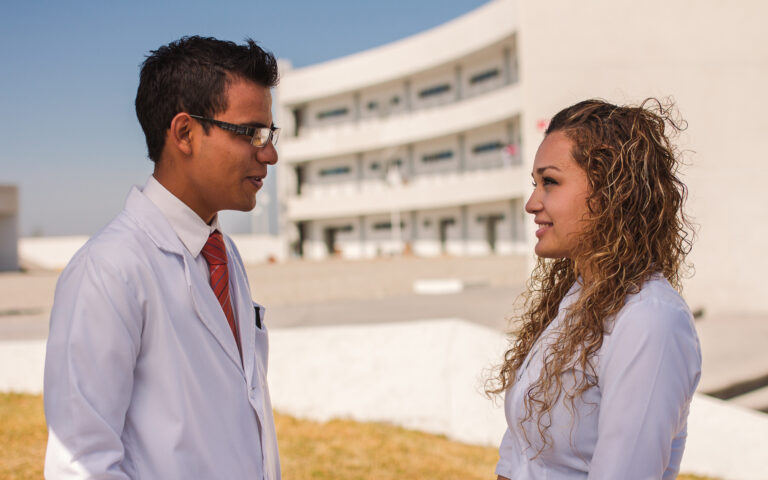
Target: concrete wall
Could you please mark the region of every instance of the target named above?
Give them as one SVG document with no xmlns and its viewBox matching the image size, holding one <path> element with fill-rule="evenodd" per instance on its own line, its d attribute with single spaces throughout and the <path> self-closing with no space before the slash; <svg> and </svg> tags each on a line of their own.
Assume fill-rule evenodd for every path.
<svg viewBox="0 0 768 480">
<path fill-rule="evenodd" d="M 19 268 L 18 253 L 18 212 L 19 208 L 18 201 L 18 187 L 11 185 L 0 185 L 0 271 L 16 270 Z"/>
<path fill-rule="evenodd" d="M 523 106 L 524 170 L 529 170 L 541 136 L 537 123 L 569 105 L 586 98 L 599 97 L 618 103 L 636 103 L 649 96 L 673 97 L 690 128 L 678 139 L 690 165 L 684 171 L 684 178 L 690 190 L 689 212 L 701 228 L 691 258 L 696 267 L 695 277 L 685 283 L 685 296 L 693 308 L 703 307 L 706 312 L 768 312 L 768 302 L 763 277 L 768 268 L 768 257 L 764 253 L 768 214 L 768 163 L 762 158 L 768 147 L 768 89 L 768 31 L 763 24 L 768 16 L 768 3 L 756 0 L 729 3 L 715 0 L 670 2 L 659 0 L 640 2 L 621 0 L 586 5 L 568 0 L 556 0 L 545 2 L 521 1 L 518 38 Z M 533 238 L 530 221 L 528 238 Z"/>
<path fill-rule="evenodd" d="M 72 257 L 88 240 L 88 236 L 63 236 L 61 237 L 32 237 L 19 239 L 19 257 L 30 265 L 51 270 L 60 270 L 64 268 Z M 239 235 L 231 235 L 245 264 L 261 263 L 274 260 L 281 261 L 287 259 L 287 243 L 282 237 L 269 235 L 253 235 L 241 234 Z"/>
</svg>

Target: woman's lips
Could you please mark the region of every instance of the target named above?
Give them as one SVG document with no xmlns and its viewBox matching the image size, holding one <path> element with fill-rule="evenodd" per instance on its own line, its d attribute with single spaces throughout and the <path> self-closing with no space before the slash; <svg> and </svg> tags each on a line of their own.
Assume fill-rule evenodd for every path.
<svg viewBox="0 0 768 480">
<path fill-rule="evenodd" d="M 552 223 L 538 223 L 540 224 L 536 224 L 540 227 L 536 230 L 535 234 L 537 238 L 541 238 L 548 229 L 552 227 Z"/>
</svg>

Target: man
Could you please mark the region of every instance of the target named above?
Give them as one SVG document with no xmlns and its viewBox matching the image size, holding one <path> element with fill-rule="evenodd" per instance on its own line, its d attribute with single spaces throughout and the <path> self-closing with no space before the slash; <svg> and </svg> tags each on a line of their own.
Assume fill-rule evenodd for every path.
<svg viewBox="0 0 768 480">
<path fill-rule="evenodd" d="M 277 155 L 274 147 L 279 131 L 272 123 L 270 89 L 278 82 L 276 59 L 249 39 L 244 46 L 211 38 L 186 37 L 152 52 L 142 66 L 135 110 L 145 134 L 154 172 L 142 189 L 132 188 L 123 211 L 76 254 L 58 281 L 52 313 L 45 369 L 45 408 L 49 431 L 45 470 L 46 478 L 153 479 L 280 479 L 280 469 L 269 394 L 266 383 L 267 341 L 262 308 L 253 303 L 241 258 L 230 238 L 221 235 L 216 212 L 226 209 L 249 211 L 255 206 L 255 196 Z"/>
</svg>

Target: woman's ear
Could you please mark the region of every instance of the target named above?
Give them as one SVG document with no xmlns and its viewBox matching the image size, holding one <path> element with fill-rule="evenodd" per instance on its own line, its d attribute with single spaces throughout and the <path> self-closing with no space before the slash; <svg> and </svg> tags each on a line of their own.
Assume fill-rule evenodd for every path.
<svg viewBox="0 0 768 480">
<path fill-rule="evenodd" d="M 166 141 L 171 145 L 167 145 L 176 149 L 185 155 L 191 155 L 192 151 L 192 138 L 193 120 L 188 113 L 180 112 L 171 121 Z"/>
</svg>

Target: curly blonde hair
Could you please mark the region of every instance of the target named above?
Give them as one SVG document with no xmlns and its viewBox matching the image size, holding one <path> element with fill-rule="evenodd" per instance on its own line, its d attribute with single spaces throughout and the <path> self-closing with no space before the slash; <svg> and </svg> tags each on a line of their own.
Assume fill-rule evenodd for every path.
<svg viewBox="0 0 768 480">
<path fill-rule="evenodd" d="M 585 228 L 579 239 L 580 250 L 571 258 L 539 259 L 523 295 L 523 312 L 518 321 L 518 328 L 513 334 L 513 342 L 495 376 L 490 380 L 487 391 L 491 394 L 502 393 L 512 385 L 527 356 L 548 325 L 557 315 L 561 301 L 583 272 L 589 272 L 589 281 L 582 286 L 580 296 L 567 311 L 560 332 L 544 353 L 544 365 L 537 379 L 525 394 L 525 415 L 521 422 L 534 421 L 542 440 L 540 452 L 548 445 L 549 413 L 558 400 L 563 399 L 571 412 L 575 412 L 575 402 L 586 390 L 598 384 L 597 373 L 591 360 L 601 347 L 606 326 L 623 307 L 626 296 L 638 292 L 646 280 L 659 272 L 680 292 L 686 256 L 692 247 L 693 227 L 682 210 L 688 191 L 678 175 L 680 155 L 669 139 L 685 128 L 685 122 L 675 118 L 672 103 L 647 98 L 639 107 L 614 105 L 595 99 L 580 102 L 563 110 L 553 117 L 545 133 L 561 132 L 573 142 L 572 157 L 586 173 L 589 189 Z M 564 388 L 562 376 L 577 365 L 582 373 L 572 388 Z"/>
</svg>

